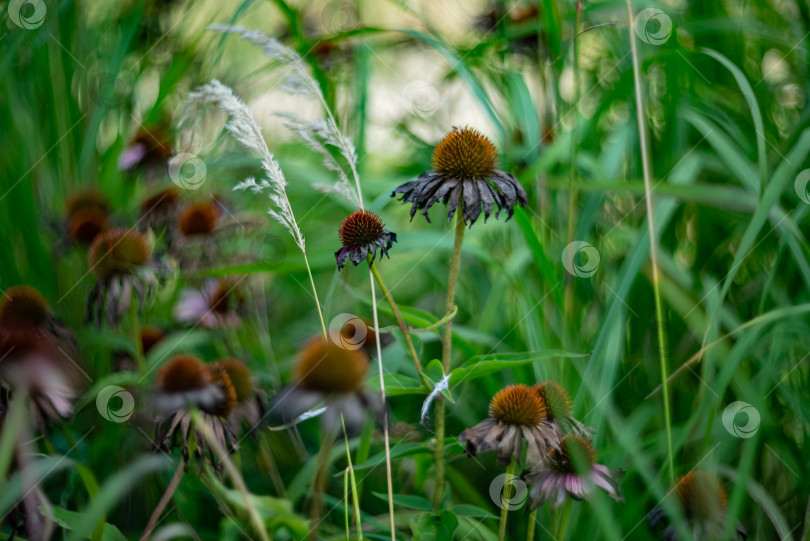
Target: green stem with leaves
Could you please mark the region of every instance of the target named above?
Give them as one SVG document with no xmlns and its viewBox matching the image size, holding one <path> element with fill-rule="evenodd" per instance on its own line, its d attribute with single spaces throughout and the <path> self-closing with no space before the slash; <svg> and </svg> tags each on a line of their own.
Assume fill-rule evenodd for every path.
<svg viewBox="0 0 810 541">
<path fill-rule="evenodd" d="M 507 502 L 511 501 L 512 480 L 514 476 L 514 472 L 516 467 L 516 461 L 512 458 L 506 470 L 506 480 L 502 489 L 501 504 L 501 509 L 499 527 L 499 541 L 503 541 L 506 537 L 506 532 L 508 512 L 508 507 Z"/>
<path fill-rule="evenodd" d="M 633 12 L 630 0 L 626 0 L 627 11 L 629 23 L 629 32 L 634 78 L 635 97 L 640 147 L 644 187 L 652 273 L 652 279 L 656 316 L 664 412 L 664 419 L 667 444 L 669 481 L 674 483 L 674 462 L 668 384 L 668 359 L 664 321 L 663 307 L 659 283 L 659 268 L 657 262 L 657 245 L 654 224 L 652 197 L 652 167 L 649 146 L 649 142 L 644 111 L 644 102 L 642 93 L 640 64 L 637 46 L 635 41 Z"/>
<path fill-rule="evenodd" d="M 444 495 L 444 450 L 446 403 L 442 396 L 438 396 L 435 405 L 436 429 L 435 472 L 434 509 L 439 511 Z M 445 314 L 453 310 L 455 299 L 455 292 L 465 229 L 462 204 L 460 203 L 456 211 L 457 217 L 455 232 L 454 246 L 449 273 L 447 295 L 445 307 Z M 444 326 L 442 350 L 442 368 L 445 375 L 449 373 L 452 350 L 452 318 Z"/>
<path fill-rule="evenodd" d="M 416 369 L 422 381 L 428 392 L 432 390 L 429 382 L 423 372 L 421 363 L 415 348 L 407 326 L 401 314 L 399 309 L 383 279 L 375 262 L 371 262 L 370 268 L 373 275 L 380 287 L 394 314 L 404 338 L 407 347 Z"/>
</svg>

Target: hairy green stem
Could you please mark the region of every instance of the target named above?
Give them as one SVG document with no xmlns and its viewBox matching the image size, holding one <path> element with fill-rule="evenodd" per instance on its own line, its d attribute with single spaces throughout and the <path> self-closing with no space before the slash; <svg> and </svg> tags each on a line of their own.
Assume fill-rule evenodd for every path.
<svg viewBox="0 0 810 541">
<path fill-rule="evenodd" d="M 508 512 L 508 507 L 507 503 L 511 498 L 512 480 L 514 476 L 514 472 L 516 467 L 516 461 L 512 458 L 506 470 L 506 481 L 502 489 L 500 521 L 499 524 L 499 541 L 504 541 L 506 535 L 506 531 Z"/>
<path fill-rule="evenodd" d="M 659 268 L 657 262 L 657 245 L 653 218 L 652 191 L 652 184 L 651 179 L 652 169 L 648 137 L 644 112 L 644 104 L 641 83 L 640 63 L 635 39 L 633 13 L 630 0 L 626 0 L 629 25 L 629 32 L 634 78 L 635 97 L 644 185 L 652 274 L 652 279 L 656 316 L 664 412 L 664 417 L 667 445 L 667 459 L 670 482 L 674 482 L 674 464 L 668 382 L 668 358 L 664 327 L 664 315 L 659 283 Z"/>
<path fill-rule="evenodd" d="M 407 347 L 413 361 L 415 367 L 423 383 L 429 393 L 432 389 L 429 382 L 423 372 L 420 360 L 413 344 L 407 325 L 402 317 L 397 305 L 393 298 L 380 273 L 376 263 L 372 262 L 370 268 L 373 275 L 380 287 L 386 299 L 391 307 L 396 319 L 403 334 Z"/>
<path fill-rule="evenodd" d="M 435 486 L 433 503 L 435 511 L 440 508 L 444 494 L 444 449 L 446 404 L 442 396 L 438 396 L 435 403 L 436 433 L 435 466 Z M 447 295 L 445 307 L 445 313 L 449 313 L 454 308 L 456 283 L 459 269 L 465 227 L 462 204 L 460 202 L 456 211 L 457 217 L 453 252 L 449 272 Z M 443 331 L 442 356 L 442 367 L 445 375 L 449 373 L 452 350 L 452 319 L 445 324 Z"/>
</svg>

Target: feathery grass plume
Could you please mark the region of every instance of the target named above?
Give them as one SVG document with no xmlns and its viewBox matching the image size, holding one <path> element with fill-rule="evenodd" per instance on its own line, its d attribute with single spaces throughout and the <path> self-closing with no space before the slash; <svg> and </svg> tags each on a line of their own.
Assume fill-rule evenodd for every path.
<svg viewBox="0 0 810 541">
<path fill-rule="evenodd" d="M 265 193 L 274 207 L 267 212 L 288 230 L 301 250 L 305 253 L 305 240 L 298 226 L 286 193 L 287 182 L 279 163 L 270 152 L 265 142 L 260 128 L 254 119 L 252 113 L 246 104 L 234 94 L 231 88 L 215 79 L 190 93 L 187 103 L 186 113 L 181 121 L 181 125 L 188 125 L 192 115 L 205 106 L 215 106 L 227 115 L 228 120 L 224 126 L 240 144 L 262 156 L 262 168 L 268 178 L 258 181 L 251 177 L 237 184 L 233 190 L 250 190 L 255 193 Z"/>
<path fill-rule="evenodd" d="M 356 150 L 350 138 L 341 132 L 317 82 L 310 73 L 303 59 L 297 52 L 262 32 L 237 26 L 215 24 L 208 26 L 208 29 L 226 33 L 237 34 L 243 39 L 260 47 L 267 57 L 289 68 L 281 84 L 281 90 L 290 95 L 302 96 L 319 101 L 328 117 L 324 120 L 316 119 L 306 119 L 289 112 L 279 112 L 275 114 L 286 119 L 285 125 L 296 134 L 314 151 L 322 155 L 324 159 L 323 164 L 326 168 L 337 173 L 338 181 L 333 185 L 316 185 L 315 188 L 323 192 L 338 195 L 348 200 L 353 206 L 362 208 L 362 193 L 357 172 L 357 159 Z M 336 148 L 348 165 L 356 186 L 352 187 L 349 175 L 344 168 L 330 151 L 329 146 Z"/>
<path fill-rule="evenodd" d="M 323 334 L 327 335 L 325 323 L 306 252 L 305 240 L 298 226 L 286 192 L 287 182 L 280 165 L 269 150 L 263 138 L 261 129 L 254 119 L 252 113 L 246 104 L 234 94 L 231 88 L 215 79 L 190 93 L 185 114 L 181 120 L 181 126 L 187 126 L 191 124 L 192 115 L 207 106 L 215 106 L 227 115 L 225 127 L 239 143 L 262 157 L 262 168 L 267 178 L 258 181 L 251 177 L 237 184 L 233 190 L 250 190 L 254 193 L 264 193 L 271 200 L 271 207 L 267 213 L 289 231 L 303 255 L 317 307 Z"/>
</svg>

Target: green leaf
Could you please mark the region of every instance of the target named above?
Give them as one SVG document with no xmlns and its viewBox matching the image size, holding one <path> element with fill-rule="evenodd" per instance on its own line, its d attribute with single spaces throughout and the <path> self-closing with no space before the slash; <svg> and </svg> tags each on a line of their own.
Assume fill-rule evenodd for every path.
<svg viewBox="0 0 810 541">
<path fill-rule="evenodd" d="M 451 512 L 446 510 L 436 514 L 421 514 L 410 522 L 410 526 L 413 533 L 412 541 L 443 541 L 453 539 L 453 534 L 458 526 L 459 522 L 457 517 Z"/>
<path fill-rule="evenodd" d="M 296 514 L 291 501 L 274 497 L 249 494 L 249 499 L 271 532 L 284 528 L 295 538 L 304 538 L 309 530 L 307 521 Z M 218 485 L 218 491 L 223 494 L 230 504 L 245 512 L 247 511 L 247 504 L 239 491 L 228 489 L 223 486 L 220 481 L 211 476 L 210 480 Z"/>
<path fill-rule="evenodd" d="M 482 518 L 497 519 L 497 516 L 477 506 L 469 504 L 459 504 L 450 508 L 451 512 L 458 516 L 463 516 L 475 518 Z"/>
<path fill-rule="evenodd" d="M 80 513 L 56 507 L 45 508 L 41 507 L 41 512 L 45 513 L 51 511 L 49 518 L 65 530 L 72 531 L 82 520 L 86 518 L 85 513 Z M 127 538 L 123 535 L 117 527 L 108 523 L 104 523 L 104 529 L 101 539 L 104 541 L 126 541 Z M 89 534 L 86 538 L 90 538 Z"/>
<path fill-rule="evenodd" d="M 424 386 L 418 379 L 412 377 L 393 373 L 395 374 L 384 374 L 384 380 L 387 396 L 397 396 L 413 394 L 427 395 L 427 392 Z M 368 386 L 372 389 L 379 390 L 379 378 L 376 377 L 369 380 Z"/>
<path fill-rule="evenodd" d="M 421 496 L 405 494 L 393 494 L 393 501 L 396 506 L 412 509 L 429 511 L 432 510 L 432 505 L 428 500 Z M 374 495 L 384 501 L 388 501 L 388 495 L 383 493 L 373 492 Z"/>
<path fill-rule="evenodd" d="M 460 367 L 453 370 L 450 379 L 451 386 L 494 373 L 511 369 L 538 361 L 556 358 L 580 358 L 585 357 L 589 354 L 581 354 L 557 350 L 547 350 L 545 351 L 489 354 L 473 357 Z"/>
</svg>

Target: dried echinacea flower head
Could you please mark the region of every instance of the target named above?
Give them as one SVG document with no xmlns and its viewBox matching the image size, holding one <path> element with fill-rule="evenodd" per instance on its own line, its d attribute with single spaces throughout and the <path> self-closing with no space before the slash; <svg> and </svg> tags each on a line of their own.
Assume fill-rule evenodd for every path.
<svg viewBox="0 0 810 541">
<path fill-rule="evenodd" d="M 156 283 L 154 272 L 149 266 L 151 247 L 145 237 L 134 229 L 118 228 L 98 235 L 88 251 L 88 267 L 98 278 L 97 284 L 91 292 L 88 302 L 88 319 L 95 321 L 98 326 L 104 318 L 109 325 L 116 325 L 130 308 L 134 294 L 138 304 L 139 312 L 142 307 L 145 299 L 151 292 Z"/>
<path fill-rule="evenodd" d="M 498 455 L 498 464 L 505 466 L 512 460 L 520 461 L 524 440 L 527 445 L 527 463 L 532 464 L 544 464 L 548 458 L 548 448 L 553 445 L 557 437 L 555 427 L 549 423 L 545 406 L 533 388 L 522 384 L 508 386 L 496 393 L 489 405 L 489 417 L 475 426 L 464 430 L 458 440 L 466 446 L 467 453 L 471 456 L 487 450 L 496 450 Z"/>
<path fill-rule="evenodd" d="M 397 240 L 396 234 L 386 229 L 380 217 L 374 213 L 366 210 L 358 210 L 351 213 L 342 223 L 338 233 L 342 247 L 335 254 L 338 270 L 342 270 L 348 259 L 356 266 L 370 255 L 372 263 L 377 256 L 377 249 L 379 249 L 382 255 L 388 256 L 388 251 Z"/>
<path fill-rule="evenodd" d="M 499 161 L 497 151 L 489 139 L 470 126 L 459 129 L 455 128 L 446 135 L 435 148 L 432 160 L 433 169 L 426 172 L 419 177 L 396 188 L 391 196 L 402 194 L 401 202 L 411 204 L 411 220 L 418 209 L 429 222 L 428 210 L 440 200 L 448 206 L 448 222 L 452 218 L 458 208 L 462 208 L 464 222 L 472 226 L 483 211 L 485 222 L 497 205 L 496 219 L 502 210 L 507 210 L 507 220 L 512 216 L 515 205 L 526 205 L 528 201 L 525 190 L 515 177 L 498 169 Z"/>
</svg>

